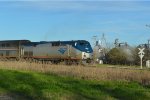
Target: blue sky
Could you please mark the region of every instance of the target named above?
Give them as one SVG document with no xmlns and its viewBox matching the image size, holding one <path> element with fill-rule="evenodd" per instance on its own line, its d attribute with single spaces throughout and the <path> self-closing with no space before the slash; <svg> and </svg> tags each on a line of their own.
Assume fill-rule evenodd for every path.
<svg viewBox="0 0 150 100">
<path fill-rule="evenodd" d="M 131 45 L 136 45 L 142 43 L 146 43 L 149 38 L 150 40 L 150 29 L 144 25 L 150 24 L 150 1 L 137 1 L 133 0 L 127 1 L 100 1 L 84 0 L 80 1 L 80 0 L 73 1 L 69 0 L 65 1 L 66 0 L 45 1 L 41 0 L 35 1 L 37 0 L 29 1 L 18 1 L 11 0 L 7 1 L 0 1 L 0 40 L 28 39 L 32 41 L 42 41 L 47 40 L 45 41 L 70 40 L 81 40 L 79 39 L 91 41 L 92 36 L 96 36 L 101 37 L 103 33 L 105 33 L 106 41 L 109 42 L 113 42 L 117 38 L 122 42 L 127 42 Z"/>
</svg>

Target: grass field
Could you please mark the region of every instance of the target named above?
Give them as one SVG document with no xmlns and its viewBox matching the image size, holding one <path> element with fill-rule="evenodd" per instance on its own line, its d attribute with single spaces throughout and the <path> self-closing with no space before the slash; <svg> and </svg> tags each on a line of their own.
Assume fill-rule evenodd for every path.
<svg viewBox="0 0 150 100">
<path fill-rule="evenodd" d="M 126 100 L 149 100 L 150 98 L 150 87 L 145 87 L 141 85 L 136 82 L 118 81 L 103 81 L 89 80 L 85 80 L 64 76 L 60 76 L 52 74 L 40 73 L 34 72 L 20 71 L 4 70 L 0 70 L 0 81 L 1 79 L 0 86 L 0 91 L 1 95 L 5 95 L 10 97 L 14 99 L 15 100 L 21 100 L 19 99 L 28 100 L 78 100 L 89 100 L 93 99 L 100 100 L 113 100 L 117 99 Z"/>
<path fill-rule="evenodd" d="M 120 69 L 116 68 L 94 67 L 73 66 L 57 65 L 47 65 L 31 63 L 21 62 L 0 62 L 0 100 L 2 96 L 3 97 L 11 98 L 11 100 L 94 100 L 130 100 L 150 100 L 150 71 L 148 70 L 140 70 Z"/>
</svg>

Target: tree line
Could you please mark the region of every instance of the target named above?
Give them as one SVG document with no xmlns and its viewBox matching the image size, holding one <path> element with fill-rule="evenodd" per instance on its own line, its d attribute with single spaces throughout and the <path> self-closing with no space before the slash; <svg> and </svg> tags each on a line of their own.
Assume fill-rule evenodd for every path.
<svg viewBox="0 0 150 100">
<path fill-rule="evenodd" d="M 103 60 L 104 63 L 106 64 L 121 65 L 140 65 L 140 59 L 138 53 L 139 52 L 138 47 L 127 47 L 129 48 L 123 47 L 124 48 L 120 47 L 116 47 L 111 49 L 105 54 L 105 56 Z M 145 51 L 145 54 L 143 58 L 143 65 L 145 65 L 147 60 L 150 60 L 150 56 L 149 55 L 150 53 L 148 48 L 145 48 L 144 53 Z"/>
</svg>

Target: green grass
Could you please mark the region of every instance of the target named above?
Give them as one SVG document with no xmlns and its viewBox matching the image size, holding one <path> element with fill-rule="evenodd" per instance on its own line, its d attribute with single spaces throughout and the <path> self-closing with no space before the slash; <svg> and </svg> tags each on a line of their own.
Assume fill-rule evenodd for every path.
<svg viewBox="0 0 150 100">
<path fill-rule="evenodd" d="M 16 71 L 8 70 L 4 70 L 0 69 L 0 94 L 10 95 L 17 100 L 45 100 L 96 100 L 114 100 L 118 99 L 125 100 L 150 100 L 150 86 L 145 87 L 135 82 L 119 81 L 101 81 L 89 80 L 85 80 L 69 77 L 64 76 L 60 76 L 48 73 L 48 74 L 34 72 Z"/>
</svg>

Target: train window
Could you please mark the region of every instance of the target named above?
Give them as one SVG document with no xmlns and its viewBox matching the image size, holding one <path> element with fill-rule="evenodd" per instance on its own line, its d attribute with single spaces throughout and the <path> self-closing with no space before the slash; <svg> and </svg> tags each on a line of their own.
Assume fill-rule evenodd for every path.
<svg viewBox="0 0 150 100">
<path fill-rule="evenodd" d="M 85 45 L 87 43 L 81 42 L 80 45 Z"/>
<path fill-rule="evenodd" d="M 7 42 L 6 47 L 10 47 L 10 43 L 9 45 Z"/>
<path fill-rule="evenodd" d="M 53 45 L 51 46 L 60 46 L 60 42 L 55 42 L 51 44 Z"/>
<path fill-rule="evenodd" d="M 80 44 L 82 47 L 83 45 L 86 46 L 88 45 L 88 43 L 82 42 Z"/>
<path fill-rule="evenodd" d="M 59 44 L 62 46 L 66 46 L 67 45 L 63 43 Z"/>
<path fill-rule="evenodd" d="M 31 51 L 25 51 L 24 54 L 24 56 L 29 56 L 27 57 L 32 56 L 33 56 L 33 52 Z"/>
<path fill-rule="evenodd" d="M 1 44 L 1 47 L 5 47 L 5 44 Z"/>
</svg>

